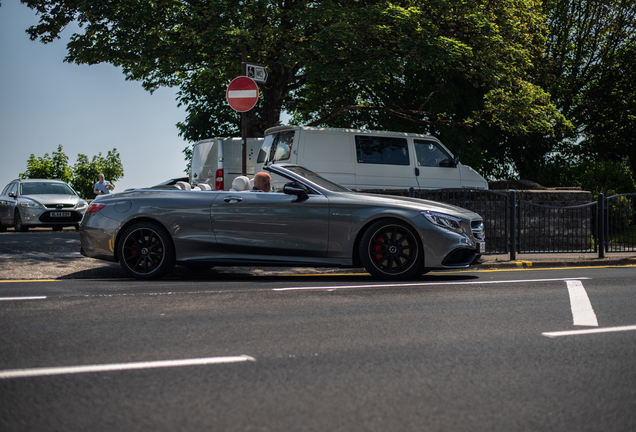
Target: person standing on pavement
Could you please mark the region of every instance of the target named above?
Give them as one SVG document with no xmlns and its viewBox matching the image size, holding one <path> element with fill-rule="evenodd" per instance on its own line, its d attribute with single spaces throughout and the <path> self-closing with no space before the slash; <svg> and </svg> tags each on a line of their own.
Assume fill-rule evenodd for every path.
<svg viewBox="0 0 636 432">
<path fill-rule="evenodd" d="M 95 184 L 94 188 L 94 192 L 96 195 L 109 194 L 110 194 L 110 190 L 114 189 L 114 187 L 111 183 L 106 180 L 103 173 L 100 173 L 98 176 L 99 181 Z"/>
</svg>

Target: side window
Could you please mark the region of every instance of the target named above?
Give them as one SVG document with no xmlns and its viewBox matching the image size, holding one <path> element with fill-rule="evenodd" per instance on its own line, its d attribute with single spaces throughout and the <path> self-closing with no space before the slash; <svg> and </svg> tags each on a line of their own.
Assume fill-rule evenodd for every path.
<svg viewBox="0 0 636 432">
<path fill-rule="evenodd" d="M 18 187 L 18 183 L 13 183 L 11 187 L 9 189 L 7 194 L 11 193 L 12 192 L 16 195 L 17 195 Z"/>
<path fill-rule="evenodd" d="M 448 167 L 452 165 L 450 156 L 437 145 L 434 141 L 414 140 L 414 144 L 418 163 L 418 166 L 439 167 Z"/>
<path fill-rule="evenodd" d="M 357 161 L 360 163 L 377 164 L 410 165 L 407 142 L 406 138 L 366 136 L 355 136 L 356 143 Z"/>
</svg>

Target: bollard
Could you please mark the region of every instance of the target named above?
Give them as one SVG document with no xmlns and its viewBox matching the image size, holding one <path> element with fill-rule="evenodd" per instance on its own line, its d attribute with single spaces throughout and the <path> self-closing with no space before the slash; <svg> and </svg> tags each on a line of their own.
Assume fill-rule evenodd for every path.
<svg viewBox="0 0 636 432">
<path fill-rule="evenodd" d="M 598 252 L 599 250 L 598 258 L 605 258 L 605 217 L 604 200 L 604 196 L 603 192 L 598 194 L 597 219 L 598 223 L 597 229 L 599 234 L 598 241 Z"/>
<path fill-rule="evenodd" d="M 516 206 L 516 191 L 512 190 L 510 192 L 510 239 L 509 243 L 510 249 L 510 260 L 512 261 L 516 259 L 516 251 L 517 247 L 516 240 L 516 219 L 517 215 Z"/>
</svg>

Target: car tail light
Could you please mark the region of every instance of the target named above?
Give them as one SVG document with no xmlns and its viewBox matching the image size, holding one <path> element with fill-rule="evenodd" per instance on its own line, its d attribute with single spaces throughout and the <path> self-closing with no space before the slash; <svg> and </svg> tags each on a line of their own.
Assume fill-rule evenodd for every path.
<svg viewBox="0 0 636 432">
<path fill-rule="evenodd" d="M 217 169 L 216 173 L 216 177 L 215 186 L 216 190 L 224 190 L 223 169 Z"/>
<path fill-rule="evenodd" d="M 106 206 L 103 204 L 90 204 L 87 210 L 86 209 L 86 213 L 94 213 L 98 212 L 103 208 Z"/>
</svg>

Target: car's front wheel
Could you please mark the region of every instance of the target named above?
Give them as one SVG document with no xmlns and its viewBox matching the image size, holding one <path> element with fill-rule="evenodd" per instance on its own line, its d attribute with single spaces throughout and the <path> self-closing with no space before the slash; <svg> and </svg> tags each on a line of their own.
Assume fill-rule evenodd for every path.
<svg viewBox="0 0 636 432">
<path fill-rule="evenodd" d="M 416 275 L 421 274 L 423 261 L 422 256 L 422 246 L 412 228 L 405 223 L 395 220 L 380 220 L 372 225 L 366 230 L 361 238 L 359 252 L 363 267 L 373 276 L 385 279 L 407 279 Z"/>
<path fill-rule="evenodd" d="M 144 221 L 135 224 L 126 229 L 121 238 L 118 251 L 120 264 L 127 274 L 138 279 L 154 279 L 163 277 L 174 268 L 176 260 L 174 247 L 169 233 L 160 224 Z"/>
<path fill-rule="evenodd" d="M 14 215 L 14 227 L 15 231 L 20 232 L 24 232 L 28 231 L 28 227 L 23 225 L 21 218 L 20 212 L 16 208 Z"/>
</svg>

